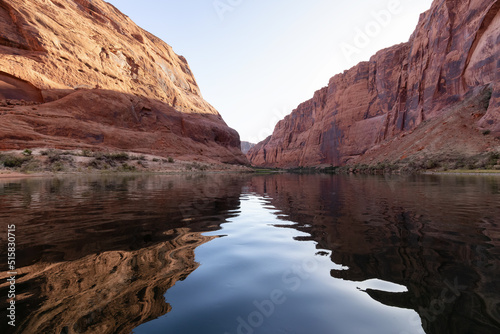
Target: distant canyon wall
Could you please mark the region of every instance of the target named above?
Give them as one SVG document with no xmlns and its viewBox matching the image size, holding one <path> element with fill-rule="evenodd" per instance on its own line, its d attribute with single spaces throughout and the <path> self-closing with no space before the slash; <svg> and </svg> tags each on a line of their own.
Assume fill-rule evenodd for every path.
<svg viewBox="0 0 500 334">
<path fill-rule="evenodd" d="M 487 108 L 475 124 L 478 129 L 487 130 L 500 135 L 500 0 L 435 0 L 430 10 L 422 14 L 416 29 L 409 41 L 380 51 L 369 60 L 333 77 L 327 86 L 317 91 L 312 99 L 301 104 L 293 112 L 278 123 L 272 135 L 254 147 L 247 155 L 252 164 L 261 166 L 286 167 L 328 165 L 343 165 L 361 156 L 373 147 L 414 129 L 423 122 L 439 116 L 445 108 L 463 100 L 466 95 L 479 86 L 489 85 L 492 94 Z"/>
<path fill-rule="evenodd" d="M 257 144 L 249 143 L 251 142 L 242 141 L 241 143 L 241 147 L 242 151 L 244 154 L 249 153 L 247 152 Z"/>
</svg>

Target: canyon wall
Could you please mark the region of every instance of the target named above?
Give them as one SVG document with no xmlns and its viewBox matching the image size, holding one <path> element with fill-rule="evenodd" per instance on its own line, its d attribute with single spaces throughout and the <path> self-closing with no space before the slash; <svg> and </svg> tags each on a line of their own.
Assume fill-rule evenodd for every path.
<svg viewBox="0 0 500 334">
<path fill-rule="evenodd" d="M 466 96 L 473 94 L 480 88 L 487 90 L 488 100 L 486 105 L 475 112 L 472 121 L 467 121 L 465 126 L 475 128 L 479 142 L 483 131 L 500 134 L 500 39 L 500 1 L 496 0 L 435 0 L 430 10 L 422 14 L 416 29 L 409 41 L 380 51 L 369 60 L 333 77 L 327 86 L 317 91 L 312 99 L 301 104 L 289 115 L 277 124 L 273 134 L 251 150 L 247 155 L 253 165 L 280 167 L 331 165 L 341 165 L 358 160 L 369 150 L 403 135 L 408 135 L 422 123 L 443 116 L 447 108 L 463 101 Z M 483 151 L 486 147 L 481 143 L 477 143 L 475 151 Z M 460 136 L 460 129 L 454 129 L 454 136 Z"/>
<path fill-rule="evenodd" d="M 227 126 L 217 111 L 203 99 L 198 86 L 185 58 L 174 53 L 170 46 L 138 26 L 113 6 L 101 0 L 35 0 L 27 2 L 20 0 L 4 0 L 0 5 L 0 149 L 6 149 L 47 146 L 66 149 L 82 148 L 119 149 L 164 155 L 189 156 L 234 163 L 246 163 L 246 158 L 241 154 L 239 135 Z"/>
<path fill-rule="evenodd" d="M 242 151 L 244 154 L 248 153 L 248 151 L 256 145 L 256 144 L 244 141 L 241 142 L 241 147 Z"/>
</svg>

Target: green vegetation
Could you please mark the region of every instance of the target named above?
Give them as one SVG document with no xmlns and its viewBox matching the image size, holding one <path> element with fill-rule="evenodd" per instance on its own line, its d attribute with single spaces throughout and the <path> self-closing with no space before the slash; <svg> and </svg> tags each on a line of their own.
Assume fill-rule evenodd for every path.
<svg viewBox="0 0 500 334">
<path fill-rule="evenodd" d="M 376 174 L 399 173 L 410 174 L 428 171 L 435 171 L 439 172 L 452 171 L 492 171 L 500 169 L 500 153 L 496 152 L 484 153 L 473 156 L 435 157 L 406 158 L 397 162 L 384 161 L 373 164 L 361 164 L 349 165 L 337 168 L 335 167 L 325 170 L 321 170 L 321 172 L 341 173 L 342 174 L 348 173 L 357 174 Z"/>
<path fill-rule="evenodd" d="M 119 171 L 126 172 L 136 172 L 137 170 L 138 169 L 134 166 L 126 164 L 128 163 L 123 163 L 119 169 Z"/>
<path fill-rule="evenodd" d="M 333 166 L 301 167 L 289 169 L 269 168 L 253 168 L 253 172 L 259 174 L 281 173 L 285 172 L 299 174 L 316 174 L 320 173 L 329 174 L 411 174 L 423 172 L 473 172 L 487 173 L 500 171 L 500 152 L 490 152 L 469 156 L 450 153 L 445 156 L 429 155 L 411 156 L 401 160 L 393 162 L 387 160 L 378 162 L 353 164 L 345 166 Z M 139 170 L 147 170 L 149 161 L 145 155 L 130 155 L 125 152 L 95 152 L 84 150 L 78 152 L 49 149 L 40 152 L 40 156 L 27 149 L 16 153 L 8 153 L 0 154 L 0 168 L 7 168 L 27 173 L 48 171 L 53 172 L 64 172 L 82 170 L 90 171 L 94 170 L 122 172 L 135 172 Z M 213 169 L 213 165 L 199 162 L 181 164 L 185 171 L 204 172 Z M 155 162 L 172 163 L 176 161 L 171 157 L 163 159 L 155 158 L 149 160 Z M 220 170 L 226 169 L 222 165 Z"/>
<path fill-rule="evenodd" d="M 145 161 L 147 160 L 145 156 L 144 155 L 140 155 L 138 156 L 134 156 L 130 157 L 130 160 L 137 161 Z"/>
<path fill-rule="evenodd" d="M 95 156 L 94 152 L 85 149 L 81 151 L 80 155 L 84 157 L 93 157 Z"/>
<path fill-rule="evenodd" d="M 125 162 L 130 160 L 130 156 L 125 152 L 113 153 L 104 153 L 97 152 L 93 154 L 94 159 L 88 163 L 88 167 L 99 170 L 108 170 L 113 168 L 117 168 L 123 171 L 123 165 L 126 165 L 125 169 L 129 169 L 129 165 L 125 164 Z"/>
<path fill-rule="evenodd" d="M 59 161 L 57 161 L 52 164 L 51 169 L 54 172 L 60 172 L 65 170 L 65 166 L 64 166 L 63 162 Z"/>
<path fill-rule="evenodd" d="M 39 161 L 32 159 L 31 159 L 23 163 L 23 164 L 20 169 L 21 172 L 26 173 L 30 173 L 37 172 L 42 170 L 42 167 Z"/>
<path fill-rule="evenodd" d="M 324 168 L 314 167 L 294 167 L 296 168 L 292 168 L 285 170 L 288 172 L 294 174 L 309 174 L 326 173 L 326 171 Z"/>
<path fill-rule="evenodd" d="M 389 174 L 393 173 L 412 174 L 429 171 L 442 172 L 448 171 L 471 172 L 471 171 L 484 173 L 500 171 L 500 152 L 491 152 L 489 153 L 484 153 L 473 156 L 449 156 L 447 157 L 433 156 L 416 157 L 406 158 L 396 162 L 385 161 L 368 164 L 364 164 L 360 163 L 343 166 L 315 167 L 300 167 L 287 169 L 286 172 L 298 174 L 315 174 L 319 173 L 330 174 Z M 256 173 L 276 172 L 280 170 L 255 168 Z"/>
<path fill-rule="evenodd" d="M 496 173 L 500 174 L 500 170 L 465 170 L 459 169 L 457 170 L 452 170 L 446 171 L 444 172 L 452 174 L 466 173 L 470 173 L 487 174 L 492 174 L 490 173 L 498 174 Z"/>
<path fill-rule="evenodd" d="M 188 164 L 186 167 L 186 170 L 190 171 L 193 170 L 205 171 L 209 169 L 209 166 L 207 165 L 201 164 L 197 162 L 193 162 L 195 163 Z"/>
<path fill-rule="evenodd" d="M 0 154 L 0 167 L 8 168 L 21 171 L 22 172 L 27 173 L 39 171 L 41 170 L 41 166 L 39 161 L 35 160 L 31 154 L 27 155 L 23 151 L 21 156 L 13 154 Z"/>
<path fill-rule="evenodd" d="M 285 172 L 285 170 L 270 168 L 265 168 L 253 167 L 254 173 L 261 174 L 268 174 L 281 172 Z"/>
<path fill-rule="evenodd" d="M 32 158 L 30 155 L 29 157 L 25 156 L 19 157 L 11 154 L 7 154 L 5 155 L 0 155 L 0 164 L 7 168 L 19 168 L 26 162 L 31 160 Z"/>
<path fill-rule="evenodd" d="M 30 150 L 19 151 L 0 154 L 0 168 L 6 168 L 25 173 L 36 172 L 93 172 L 97 171 L 112 172 L 128 172 L 147 171 L 158 172 L 158 166 L 152 163 L 151 167 L 149 162 L 174 164 L 175 161 L 173 157 L 162 158 L 158 157 L 150 158 L 143 154 L 139 154 L 122 152 L 106 152 L 94 151 L 86 149 L 70 151 L 50 148 L 41 150 L 39 154 L 35 154 Z M 164 172 L 179 172 L 181 168 L 186 171 L 201 172 L 211 171 L 214 167 L 213 163 L 193 162 L 191 163 L 181 163 L 170 168 L 165 168 Z M 219 170 L 225 170 L 230 169 L 230 167 L 221 165 Z"/>
<path fill-rule="evenodd" d="M 127 153 L 123 152 L 119 152 L 121 153 L 109 153 L 102 155 L 105 159 L 115 161 L 127 161 L 131 158 L 130 157 Z"/>
</svg>

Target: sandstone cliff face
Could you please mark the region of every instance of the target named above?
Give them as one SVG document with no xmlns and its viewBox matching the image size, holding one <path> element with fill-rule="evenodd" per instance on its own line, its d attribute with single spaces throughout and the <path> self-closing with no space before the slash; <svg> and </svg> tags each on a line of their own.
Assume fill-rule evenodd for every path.
<svg viewBox="0 0 500 334">
<path fill-rule="evenodd" d="M 408 42 L 380 51 L 367 62 L 361 63 L 349 70 L 332 78 L 328 86 L 316 92 L 312 99 L 302 104 L 277 125 L 273 134 L 250 151 L 247 155 L 254 165 L 274 166 L 278 167 L 311 166 L 325 164 L 341 165 L 361 156 L 375 145 L 394 138 L 404 132 L 412 131 L 424 121 L 441 115 L 444 108 L 459 102 L 476 87 L 488 85 L 492 93 L 487 109 L 474 124 L 479 129 L 487 129 L 494 133 L 500 133 L 500 75 L 499 66 L 500 50 L 498 37 L 500 30 L 500 2 L 496 0 L 481 1 L 477 0 L 467 1 L 435 0 L 430 10 L 422 15 L 415 31 Z"/>
<path fill-rule="evenodd" d="M 239 135 L 225 124 L 218 112 L 203 99 L 186 59 L 175 54 L 170 46 L 136 25 L 128 18 L 111 5 L 101 0 L 37 0 L 31 1 L 7 0 L 0 3 L 0 94 L 2 125 L 0 129 L 0 149 L 28 147 L 45 143 L 62 148 L 85 145 L 141 151 L 143 147 L 131 144 L 130 131 L 149 142 L 161 140 L 166 143 L 162 146 L 158 141 L 148 149 L 160 153 L 169 154 L 182 152 L 196 155 L 209 156 L 207 146 L 217 146 L 220 153 L 217 159 L 227 162 L 244 163 L 246 160 L 239 150 Z M 105 120 L 107 131 L 98 130 L 97 137 L 105 139 L 95 142 L 95 134 L 84 130 L 75 133 L 67 125 L 72 124 L 73 128 L 95 127 L 99 124 L 89 125 L 89 119 L 97 115 Z M 20 108 L 19 100 L 43 103 L 35 114 L 31 108 Z M 106 110 L 101 113 L 97 109 L 111 105 L 118 99 L 122 108 Z M 184 123 L 196 123 L 197 133 L 184 128 Z M 39 122 L 44 123 L 43 129 L 57 129 L 57 134 L 40 131 Z M 77 113 L 65 107 L 66 103 L 79 108 L 81 112 Z M 70 99 L 56 104 L 50 104 L 64 97 Z M 168 128 L 182 128 L 182 134 L 177 132 Z M 131 118 L 131 122 L 125 124 L 123 118 Z M 176 141 L 168 136 L 175 132 Z M 108 142 L 109 133 L 114 138 Z M 129 141 L 126 145 L 118 142 Z"/>
</svg>

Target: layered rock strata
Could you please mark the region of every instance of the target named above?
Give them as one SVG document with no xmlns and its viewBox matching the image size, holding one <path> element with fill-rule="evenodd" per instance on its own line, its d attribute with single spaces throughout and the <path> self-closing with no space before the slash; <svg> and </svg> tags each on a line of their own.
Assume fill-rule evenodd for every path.
<svg viewBox="0 0 500 334">
<path fill-rule="evenodd" d="M 312 99 L 301 104 L 288 116 L 278 123 L 272 135 L 252 149 L 247 155 L 254 165 L 281 167 L 312 166 L 325 164 L 342 165 L 359 158 L 371 148 L 415 129 L 425 121 L 442 115 L 444 109 L 462 101 L 469 94 L 481 87 L 490 90 L 490 98 L 485 110 L 478 110 L 481 116 L 469 125 L 477 129 L 476 134 L 479 139 L 484 130 L 500 135 L 500 73 L 499 69 L 500 55 L 500 2 L 495 0 L 481 1 L 477 0 L 467 1 L 435 0 L 430 10 L 422 14 L 416 29 L 409 41 L 380 51 L 369 60 L 333 77 L 327 86 L 316 92 Z M 481 151 L 483 146 L 478 146 L 476 151 Z M 461 129 L 454 129 L 458 134 Z"/>
<path fill-rule="evenodd" d="M 88 147 L 137 151 L 196 156 L 207 159 L 213 155 L 215 160 L 234 163 L 245 163 L 246 159 L 240 151 L 240 142 L 238 133 L 227 126 L 217 111 L 203 99 L 194 77 L 185 58 L 174 53 L 170 46 L 138 26 L 113 6 L 101 0 L 37 0 L 33 1 L 7 0 L 0 2 L 0 149 L 46 146 L 71 149 L 79 147 Z M 22 105 L 27 102 L 41 104 L 36 107 Z"/>
</svg>

